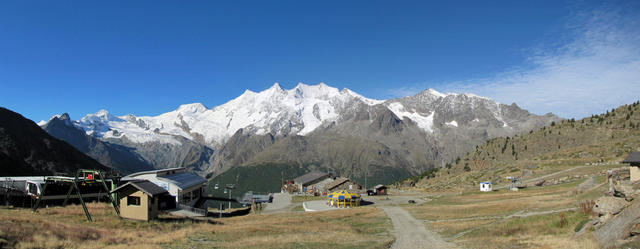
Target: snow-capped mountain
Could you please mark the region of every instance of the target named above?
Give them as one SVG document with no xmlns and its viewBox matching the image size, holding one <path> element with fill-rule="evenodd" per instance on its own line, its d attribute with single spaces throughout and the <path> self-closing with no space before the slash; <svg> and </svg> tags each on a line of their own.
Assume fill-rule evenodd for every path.
<svg viewBox="0 0 640 249">
<path fill-rule="evenodd" d="M 408 172 L 416 173 L 432 167 L 437 167 L 489 139 L 498 136 L 509 136 L 541 127 L 560 119 L 552 114 L 541 116 L 532 114 L 514 104 L 504 105 L 487 98 L 470 94 L 440 93 L 430 88 L 413 96 L 387 100 L 377 100 L 364 97 L 348 89 L 340 90 L 322 83 L 315 85 L 299 84 L 292 89 L 284 89 L 277 83 L 262 92 L 245 91 L 242 95 L 222 105 L 210 109 L 199 103 L 185 104 L 172 111 L 156 116 L 136 116 L 132 114 L 115 116 L 104 110 L 88 115 L 71 123 L 90 136 L 113 143 L 132 148 L 155 167 L 194 166 L 200 173 L 217 175 L 235 166 L 271 162 L 304 165 L 311 163 L 351 174 L 360 168 L 370 165 L 398 168 Z M 362 147 L 359 152 L 348 151 Z M 352 153 L 360 153 L 357 158 Z"/>
<path fill-rule="evenodd" d="M 88 134 L 103 138 L 116 138 L 126 136 L 129 140 L 140 143 L 159 141 L 166 143 L 178 143 L 171 135 L 181 136 L 192 140 L 203 139 L 205 144 L 214 145 L 222 144 L 238 130 L 243 129 L 259 135 L 270 133 L 277 135 L 288 134 L 304 135 L 312 131 L 324 123 L 338 120 L 343 112 L 349 108 L 351 102 L 358 101 L 368 105 L 380 104 L 382 101 L 365 98 L 348 89 L 339 90 L 322 83 L 312 86 L 300 83 L 295 88 L 288 90 L 283 90 L 277 82 L 270 88 L 258 93 L 247 90 L 240 96 L 222 105 L 209 109 L 200 103 L 186 104 L 181 106 L 176 110 L 153 117 L 149 116 L 137 117 L 131 114 L 117 117 L 104 110 L 86 116 L 76 122 L 77 126 L 85 130 Z"/>
</svg>

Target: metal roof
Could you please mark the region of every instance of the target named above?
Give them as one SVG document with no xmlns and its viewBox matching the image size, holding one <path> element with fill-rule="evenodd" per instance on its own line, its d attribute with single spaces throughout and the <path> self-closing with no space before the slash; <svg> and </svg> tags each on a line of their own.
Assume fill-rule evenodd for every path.
<svg viewBox="0 0 640 249">
<path fill-rule="evenodd" d="M 147 180 L 138 180 L 136 181 L 131 181 L 111 191 L 111 193 L 116 192 L 128 186 L 132 186 L 136 188 L 141 191 L 142 191 L 150 196 L 159 195 L 157 194 L 167 193 L 167 190 L 166 190 Z"/>
<path fill-rule="evenodd" d="M 122 177 L 121 181 L 122 180 L 128 180 L 135 179 L 136 175 L 137 176 L 148 174 L 156 174 L 160 172 L 170 171 L 175 170 L 181 170 L 185 168 L 177 167 L 176 168 L 172 168 L 156 170 L 146 171 L 142 171 L 130 174 L 126 176 Z"/>
<path fill-rule="evenodd" d="M 622 163 L 640 163 L 640 152 L 632 152 L 627 158 L 622 161 Z"/>
<path fill-rule="evenodd" d="M 330 174 L 317 171 L 313 171 L 311 172 L 306 174 L 298 177 L 294 179 L 294 181 L 295 183 L 305 185 L 318 179 L 321 178 L 328 176 L 330 176 Z"/>
<path fill-rule="evenodd" d="M 184 172 L 182 173 L 177 174 L 162 176 L 163 177 L 158 177 L 158 179 L 163 180 L 165 180 L 174 184 L 179 188 L 184 190 L 194 186 L 202 184 L 207 182 L 206 179 L 200 176 L 190 172 Z"/>
</svg>

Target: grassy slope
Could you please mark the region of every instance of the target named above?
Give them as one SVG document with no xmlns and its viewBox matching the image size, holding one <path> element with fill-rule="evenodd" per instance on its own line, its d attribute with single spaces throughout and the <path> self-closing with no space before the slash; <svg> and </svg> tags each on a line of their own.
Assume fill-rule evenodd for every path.
<svg viewBox="0 0 640 249">
<path fill-rule="evenodd" d="M 575 192 L 576 186 L 583 181 L 573 182 L 543 187 L 531 187 L 515 192 L 504 189 L 486 193 L 477 191 L 464 193 L 460 195 L 447 195 L 435 197 L 430 201 L 420 205 L 405 207 L 415 218 L 427 221 L 426 226 L 439 233 L 447 240 L 453 241 L 464 248 L 598 248 L 596 242 L 588 236 L 577 240 L 572 238 L 575 231 L 579 230 L 590 217 L 579 210 L 565 210 L 569 208 L 578 207 L 580 202 L 601 195 L 606 189 L 606 185 L 600 185 L 581 193 Z M 598 184 L 604 182 L 604 177 L 597 177 Z"/>
<path fill-rule="evenodd" d="M 162 216 L 163 221 L 140 222 L 119 219 L 108 205 L 101 203 L 90 203 L 89 208 L 95 222 L 88 223 L 80 206 L 74 205 L 66 207 L 41 208 L 36 215 L 27 209 L 12 209 L 0 208 L 0 248 L 175 248 L 325 248 L 329 247 L 352 248 L 384 248 L 394 239 L 386 231 L 392 224 L 381 210 L 373 208 L 363 208 L 343 210 L 336 212 L 260 215 L 251 214 L 247 216 L 218 219 L 213 219 L 209 222 L 196 223 L 191 220 Z"/>
<path fill-rule="evenodd" d="M 632 151 L 640 150 L 640 104 L 636 103 L 631 105 L 625 105 L 602 114 L 580 120 L 566 120 L 520 136 L 492 139 L 460 159 L 451 163 L 449 167 L 442 168 L 431 178 L 425 177 L 417 181 L 416 187 L 430 191 L 463 190 L 475 189 L 481 181 L 492 181 L 496 183 L 504 183 L 505 176 L 521 176 L 526 169 L 528 178 L 591 163 L 617 164 Z"/>
</svg>

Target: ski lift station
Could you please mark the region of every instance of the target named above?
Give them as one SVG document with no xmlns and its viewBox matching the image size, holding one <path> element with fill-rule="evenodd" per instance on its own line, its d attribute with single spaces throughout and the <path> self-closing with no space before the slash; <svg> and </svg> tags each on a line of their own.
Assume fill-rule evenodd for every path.
<svg viewBox="0 0 640 249">
<path fill-rule="evenodd" d="M 480 191 L 484 192 L 488 192 L 492 191 L 492 183 L 490 182 L 481 182 L 480 185 Z"/>
<path fill-rule="evenodd" d="M 184 168 L 170 168 L 160 170 L 146 171 L 134 173 L 126 176 L 121 179 L 121 182 L 124 182 L 140 180 L 147 180 L 164 189 L 172 196 L 175 198 L 175 203 L 190 206 L 194 206 L 198 200 L 206 194 L 206 179 L 200 176 L 188 171 Z"/>
</svg>

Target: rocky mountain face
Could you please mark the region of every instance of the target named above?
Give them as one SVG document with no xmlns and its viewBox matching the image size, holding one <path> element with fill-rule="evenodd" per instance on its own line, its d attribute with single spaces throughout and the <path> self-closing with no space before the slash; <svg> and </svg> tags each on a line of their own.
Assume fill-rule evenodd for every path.
<svg viewBox="0 0 640 249">
<path fill-rule="evenodd" d="M 139 155 L 134 148 L 124 146 L 103 141 L 88 135 L 80 128 L 74 126 L 68 114 L 66 113 L 54 117 L 42 127 L 46 131 L 51 135 L 70 144 L 80 151 L 88 155 L 104 165 L 116 169 L 125 174 L 141 171 L 150 170 L 154 169 L 152 165 Z"/>
<path fill-rule="evenodd" d="M 87 136 L 129 148 L 155 168 L 187 166 L 204 175 L 215 176 L 235 167 L 269 164 L 290 164 L 314 166 L 331 170 L 337 174 L 354 177 L 377 172 L 388 172 L 389 167 L 412 175 L 434 167 L 439 167 L 472 149 L 490 138 L 517 134 L 535 129 L 561 119 L 551 114 L 540 116 L 532 114 L 514 104 L 506 105 L 471 94 L 445 94 L 429 89 L 413 96 L 382 101 L 366 98 L 348 89 L 339 90 L 324 84 L 312 85 L 300 84 L 293 89 L 285 90 L 276 83 L 271 88 L 257 93 L 248 90 L 238 97 L 222 105 L 209 109 L 200 103 L 183 105 L 176 110 L 153 117 L 128 115 L 116 117 L 104 110 L 70 123 L 84 131 Z"/>
<path fill-rule="evenodd" d="M 71 175 L 75 174 L 77 169 L 92 169 L 109 170 L 108 168 L 74 148 L 70 145 L 50 135 L 39 127 L 32 121 L 25 118 L 19 114 L 4 108 L 0 108 L 0 175 L 7 176 L 42 175 L 49 175 L 62 174 Z"/>
</svg>

